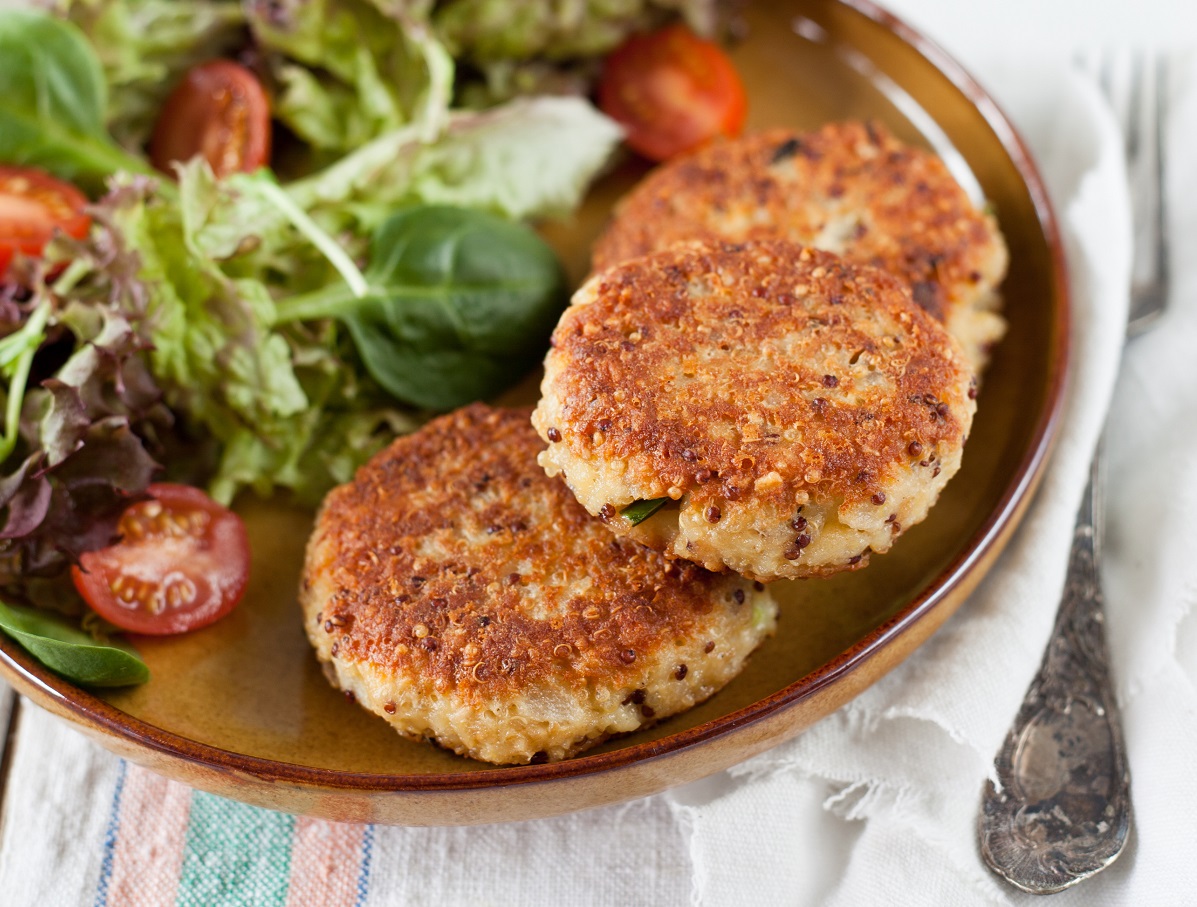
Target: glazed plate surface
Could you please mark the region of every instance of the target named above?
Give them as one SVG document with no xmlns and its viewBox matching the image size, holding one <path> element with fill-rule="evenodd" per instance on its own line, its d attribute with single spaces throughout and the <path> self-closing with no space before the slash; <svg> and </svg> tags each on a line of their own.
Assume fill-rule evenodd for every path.
<svg viewBox="0 0 1197 907">
<path fill-rule="evenodd" d="M 578 758 L 553 765 L 495 768 L 399 736 L 327 685 L 303 634 L 296 596 L 303 551 L 314 514 L 271 502 L 241 501 L 255 553 L 248 597 L 232 617 L 182 638 L 137 641 L 154 677 L 145 686 L 97 693 L 81 690 L 36 664 L 14 642 L 0 635 L 0 674 L 36 703 L 73 722 L 115 753 L 196 787 L 270 808 L 340 820 L 409 824 L 464 824 L 537 818 L 642 796 L 719 771 L 790 737 L 847 701 L 904 659 L 961 605 L 995 560 L 1028 504 L 1050 451 L 1067 364 L 1068 300 L 1059 241 L 1039 178 L 1017 136 L 985 93 L 942 52 L 866 0 L 745 3 L 746 34 L 732 52 L 750 93 L 750 129 L 784 125 L 810 129 L 833 119 L 877 117 L 904 140 L 935 149 L 969 190 L 994 207 L 1010 247 L 1012 268 L 1002 288 L 1010 330 L 986 375 L 962 468 L 926 521 L 905 534 L 892 551 L 853 575 L 773 586 L 783 606 L 777 634 L 756 653 L 743 675 L 709 701 L 650 730 L 610 741 Z M 616 200 L 646 169 L 628 161 L 596 188 L 577 218 L 545 228 L 576 282 L 584 276 L 589 247 Z M 538 375 L 501 401 L 533 403 Z"/>
</svg>

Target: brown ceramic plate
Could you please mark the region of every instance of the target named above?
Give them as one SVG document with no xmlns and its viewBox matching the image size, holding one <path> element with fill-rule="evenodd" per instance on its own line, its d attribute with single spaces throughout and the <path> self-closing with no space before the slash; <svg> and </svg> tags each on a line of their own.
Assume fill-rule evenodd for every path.
<svg viewBox="0 0 1197 907">
<path fill-rule="evenodd" d="M 779 631 L 755 656 L 743 675 L 711 700 L 688 713 L 561 764 L 492 768 L 406 739 L 332 690 L 322 677 L 301 630 L 295 588 L 312 514 L 252 501 L 242 507 L 254 545 L 253 577 L 246 602 L 227 620 L 186 637 L 139 643 L 154 679 L 142 687 L 97 693 L 78 689 L 36 664 L 10 640 L 0 637 L 0 671 L 22 694 L 75 723 L 114 752 L 199 788 L 272 808 L 335 819 L 405 824 L 464 824 L 540 817 L 641 796 L 713 773 L 787 739 L 847 701 L 904 659 L 957 608 L 995 560 L 1031 498 L 1050 448 L 1062 393 L 1067 354 L 1068 302 L 1060 246 L 1042 185 L 1015 132 L 976 83 L 937 48 L 867 0 L 745 3 L 747 34 L 733 53 L 750 91 L 752 128 L 774 125 L 812 127 L 836 118 L 878 117 L 904 139 L 933 147 L 947 158 L 956 173 L 994 205 L 1010 245 L 1012 264 L 1004 289 L 1010 330 L 986 377 L 964 465 L 928 519 L 864 571 L 833 579 L 776 585 L 784 606 Z M 629 164 L 598 188 L 576 220 L 548 231 L 576 277 L 584 271 L 587 249 L 615 198 L 643 171 Z"/>
</svg>

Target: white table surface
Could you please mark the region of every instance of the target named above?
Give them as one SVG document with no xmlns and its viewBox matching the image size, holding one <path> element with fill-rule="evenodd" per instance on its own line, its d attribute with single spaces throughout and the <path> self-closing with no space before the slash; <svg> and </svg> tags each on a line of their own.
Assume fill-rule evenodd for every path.
<svg viewBox="0 0 1197 907">
<path fill-rule="evenodd" d="M 967 66 L 971 61 L 1024 56 L 1071 55 L 1076 48 L 1130 46 L 1163 50 L 1191 48 L 1197 43 L 1197 4 L 1190 0 L 887 0 L 880 3 L 944 47 Z"/>
</svg>

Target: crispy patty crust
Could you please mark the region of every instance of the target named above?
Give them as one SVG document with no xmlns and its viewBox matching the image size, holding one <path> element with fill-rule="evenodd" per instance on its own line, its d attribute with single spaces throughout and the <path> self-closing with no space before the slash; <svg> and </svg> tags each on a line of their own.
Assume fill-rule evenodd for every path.
<svg viewBox="0 0 1197 907">
<path fill-rule="evenodd" d="M 778 128 L 736 140 L 712 144 L 657 168 L 623 199 L 592 255 L 595 272 L 682 240 L 716 238 L 734 241 L 779 238 L 834 252 L 855 263 L 884 268 L 907 282 L 916 301 L 956 335 L 975 370 L 983 367 L 990 347 L 1005 333 L 996 289 L 1007 269 L 1007 251 L 994 217 L 976 208 L 937 156 L 901 143 L 877 123 L 834 123 L 808 134 Z"/>
<path fill-rule="evenodd" d="M 680 245 L 626 262 L 593 277 L 577 292 L 554 333 L 533 425 L 548 444 L 539 461 L 550 476 L 562 475 L 588 512 L 601 516 L 615 532 L 714 570 L 730 569 L 759 581 L 828 574 L 863 565 L 870 551 L 884 552 L 904 529 L 921 520 L 957 468 L 975 409 L 972 374 L 952 336 L 911 300 L 907 287 L 886 272 L 847 263 L 836 256 L 778 241 L 735 244 L 707 241 Z M 633 502 L 665 498 L 673 502 L 637 526 L 621 511 Z"/>
<path fill-rule="evenodd" d="M 529 424 L 529 410 L 497 410 L 478 404 L 433 421 L 414 435 L 400 438 L 326 498 L 309 544 L 301 589 L 306 631 L 332 682 L 407 737 L 430 738 L 463 755 L 501 764 L 562 760 L 613 734 L 635 730 L 701 702 L 738 674 L 750 652 L 774 629 L 777 608 L 766 590 L 738 577 L 713 574 L 691 564 L 675 563 L 630 540 L 617 538 L 579 506 L 563 483 L 548 478 L 535 462 L 541 443 Z"/>
</svg>

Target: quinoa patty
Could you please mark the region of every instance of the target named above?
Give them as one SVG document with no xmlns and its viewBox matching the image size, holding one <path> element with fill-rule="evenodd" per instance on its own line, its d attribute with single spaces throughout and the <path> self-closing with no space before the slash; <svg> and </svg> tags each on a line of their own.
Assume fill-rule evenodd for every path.
<svg viewBox="0 0 1197 907">
<path fill-rule="evenodd" d="M 730 569 L 759 581 L 828 574 L 863 565 L 870 551 L 884 552 L 904 529 L 922 519 L 957 468 L 975 408 L 972 375 L 953 337 L 913 302 L 904 284 L 885 272 L 781 241 L 736 244 L 709 241 L 684 244 L 629 261 L 594 276 L 578 291 L 555 331 L 533 423 L 548 446 L 539 459 L 550 476 L 562 475 L 588 512 L 601 516 L 614 532 L 714 570 Z M 666 498 L 673 502 L 637 526 L 621 511 L 633 502 Z"/>
<path fill-rule="evenodd" d="M 915 300 L 954 333 L 975 370 L 983 368 L 989 349 L 1005 332 L 996 288 L 1007 270 L 1007 250 L 993 216 L 976 208 L 937 156 L 901 143 L 877 123 L 834 123 L 808 134 L 778 128 L 737 140 L 715 143 L 657 168 L 622 200 L 610 225 L 593 250 L 595 272 L 681 240 L 719 238 L 734 241 L 780 238 L 834 252 L 855 263 L 872 265 L 889 271 L 909 284 Z"/>
<path fill-rule="evenodd" d="M 774 628 L 777 607 L 766 590 L 738 577 L 713 574 L 691 564 L 675 563 L 629 540 L 616 538 L 579 506 L 563 483 L 548 478 L 535 462 L 541 446 L 525 410 L 497 410 L 478 404 L 437 419 L 413 435 L 398 439 L 359 471 L 354 481 L 329 493 L 308 546 L 301 595 L 306 631 L 332 682 L 407 737 L 430 737 L 455 752 L 500 764 L 561 760 L 614 734 L 636 730 L 705 700 L 740 672 L 748 655 Z"/>
</svg>

